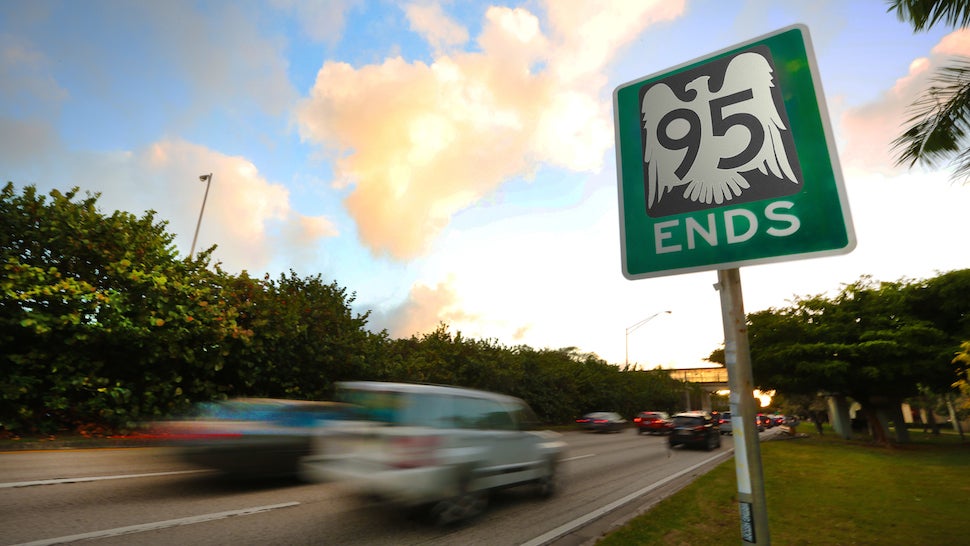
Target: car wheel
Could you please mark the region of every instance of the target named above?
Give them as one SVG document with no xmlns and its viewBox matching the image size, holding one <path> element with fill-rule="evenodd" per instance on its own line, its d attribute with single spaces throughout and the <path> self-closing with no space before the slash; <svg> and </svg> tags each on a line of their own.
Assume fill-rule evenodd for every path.
<svg viewBox="0 0 970 546">
<path fill-rule="evenodd" d="M 536 481 L 536 486 L 537 495 L 542 498 L 548 498 L 556 494 L 561 488 L 561 478 L 559 474 L 557 461 L 550 459 L 546 464 L 547 474 Z"/>
<path fill-rule="evenodd" d="M 488 503 L 488 492 L 483 490 L 477 491 L 469 490 L 469 479 L 465 478 L 459 486 L 459 492 L 455 495 L 431 504 L 428 514 L 431 522 L 435 525 L 441 527 L 452 525 L 456 523 L 472 519 L 485 511 Z"/>
</svg>

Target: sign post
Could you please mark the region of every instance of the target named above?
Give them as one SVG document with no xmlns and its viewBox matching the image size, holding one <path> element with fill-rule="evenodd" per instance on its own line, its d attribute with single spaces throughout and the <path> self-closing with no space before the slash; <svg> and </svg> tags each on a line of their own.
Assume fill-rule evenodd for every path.
<svg viewBox="0 0 970 546">
<path fill-rule="evenodd" d="M 728 371 L 729 395 L 735 451 L 735 460 L 742 538 L 744 542 L 756 544 L 770 544 L 763 475 L 754 396 L 754 388 L 747 334 L 746 318 L 743 307 L 740 274 L 737 268 L 718 271 L 718 289 L 720 293 L 723 325 L 725 336 L 725 363 Z"/>
<path fill-rule="evenodd" d="M 742 538 L 745 543 L 770 544 L 753 390 L 753 379 L 738 267 L 849 253 L 856 244 L 830 124 L 807 28 L 797 24 L 617 87 L 613 95 L 616 139 L 622 272 L 630 280 L 717 269 L 725 338 L 725 358 L 729 379 Z"/>
</svg>

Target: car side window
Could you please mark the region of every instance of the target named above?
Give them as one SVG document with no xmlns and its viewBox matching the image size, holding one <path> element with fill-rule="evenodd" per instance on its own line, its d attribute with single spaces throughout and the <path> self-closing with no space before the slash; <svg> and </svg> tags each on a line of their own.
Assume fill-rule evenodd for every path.
<svg viewBox="0 0 970 546">
<path fill-rule="evenodd" d="M 406 401 L 399 410 L 400 418 L 397 424 L 412 426 L 429 426 L 434 428 L 445 429 L 454 427 L 454 412 L 449 396 L 410 394 L 405 397 Z"/>
<path fill-rule="evenodd" d="M 487 430 L 514 430 L 514 424 L 510 415 L 498 402 L 486 399 L 467 397 L 456 397 L 455 402 L 455 420 L 457 428 Z"/>
<path fill-rule="evenodd" d="M 515 428 L 519 430 L 538 430 L 541 426 L 538 418 L 531 408 L 523 402 L 516 401 L 509 404 L 508 405 L 515 422 Z"/>
</svg>

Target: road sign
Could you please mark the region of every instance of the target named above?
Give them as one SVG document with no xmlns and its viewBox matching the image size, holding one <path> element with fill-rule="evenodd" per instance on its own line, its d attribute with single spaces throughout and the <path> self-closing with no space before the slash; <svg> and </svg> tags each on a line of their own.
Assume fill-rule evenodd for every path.
<svg viewBox="0 0 970 546">
<path fill-rule="evenodd" d="M 831 129 L 807 28 L 798 24 L 615 88 L 613 99 L 615 123 L 623 274 L 635 279 L 847 253 L 855 247 L 855 238 Z"/>
</svg>

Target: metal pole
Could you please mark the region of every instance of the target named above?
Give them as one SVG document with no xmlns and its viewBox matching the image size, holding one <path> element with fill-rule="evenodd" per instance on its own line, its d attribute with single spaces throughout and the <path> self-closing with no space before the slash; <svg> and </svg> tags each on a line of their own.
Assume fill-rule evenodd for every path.
<svg viewBox="0 0 970 546">
<path fill-rule="evenodd" d="M 194 252 L 201 223 L 212 177 L 212 172 L 207 175 L 200 175 L 200 181 L 206 181 L 206 189 L 196 228 L 191 247 L 189 259 L 191 260 L 194 255 Z"/>
<path fill-rule="evenodd" d="M 629 334 L 632 332 L 658 316 L 663 313 L 670 314 L 671 312 L 669 309 L 664 311 L 655 313 L 644 319 L 626 328 L 625 332 L 626 338 L 626 344 L 625 367 L 629 367 L 628 350 L 628 346 Z"/>
<path fill-rule="evenodd" d="M 718 283 L 716 287 L 720 293 L 723 325 L 725 336 L 725 362 L 728 373 L 735 453 L 735 457 L 742 540 L 746 543 L 770 545 L 770 539 L 759 438 L 756 424 L 756 409 L 753 393 L 754 389 L 746 320 L 744 311 L 739 269 L 718 270 Z"/>
</svg>

